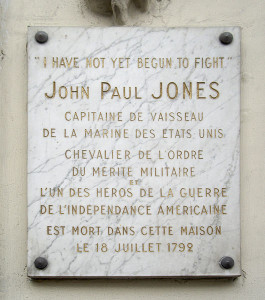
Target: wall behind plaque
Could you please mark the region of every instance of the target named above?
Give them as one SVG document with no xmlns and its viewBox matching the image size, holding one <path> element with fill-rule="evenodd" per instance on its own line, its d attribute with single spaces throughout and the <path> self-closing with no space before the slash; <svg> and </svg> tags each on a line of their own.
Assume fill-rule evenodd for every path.
<svg viewBox="0 0 265 300">
<path fill-rule="evenodd" d="M 264 211 L 265 207 L 264 196 L 264 167 L 265 163 L 264 156 L 265 143 L 264 136 L 264 119 L 265 107 L 264 96 L 265 92 L 264 87 L 265 4 L 264 0 L 205 0 L 201 1 L 189 0 L 169 0 L 153 1 L 150 11 L 144 15 L 133 7 L 130 7 L 128 25 L 133 26 L 242 26 L 242 64 L 241 131 L 241 210 L 242 250 L 242 276 L 236 280 L 202 280 L 198 281 L 174 280 L 106 280 L 58 281 L 52 280 L 35 282 L 26 277 L 27 238 L 26 179 L 27 141 L 27 75 L 26 38 L 27 26 L 55 25 L 60 26 L 113 26 L 112 17 L 102 17 L 90 12 L 84 0 L 1 0 L 0 5 L 0 88 L 1 94 L 0 125 L 1 151 L 0 228 L 0 299 L 124 299 L 159 299 L 163 298 L 168 299 L 264 299 L 265 291 Z"/>
</svg>

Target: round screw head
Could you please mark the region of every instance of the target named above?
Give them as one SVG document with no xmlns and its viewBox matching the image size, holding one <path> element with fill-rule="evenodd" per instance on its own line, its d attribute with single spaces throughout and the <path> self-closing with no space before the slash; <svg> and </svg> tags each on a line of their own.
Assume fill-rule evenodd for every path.
<svg viewBox="0 0 265 300">
<path fill-rule="evenodd" d="M 219 39 L 222 44 L 227 45 L 231 43 L 232 43 L 233 39 L 233 35 L 229 32 L 222 32 L 224 33 L 220 34 Z"/>
<path fill-rule="evenodd" d="M 42 31 L 38 31 L 35 35 L 35 38 L 37 42 L 43 44 L 41 43 L 46 43 L 48 40 L 48 34 L 46 32 Z"/>
<path fill-rule="evenodd" d="M 221 267 L 225 269 L 229 269 L 233 268 L 234 264 L 234 262 L 233 258 L 226 256 L 224 257 L 222 257 L 219 263 Z"/>
<path fill-rule="evenodd" d="M 39 257 L 35 259 L 34 264 L 36 268 L 42 270 L 46 268 L 48 264 L 48 263 L 47 259 L 42 257 Z"/>
</svg>

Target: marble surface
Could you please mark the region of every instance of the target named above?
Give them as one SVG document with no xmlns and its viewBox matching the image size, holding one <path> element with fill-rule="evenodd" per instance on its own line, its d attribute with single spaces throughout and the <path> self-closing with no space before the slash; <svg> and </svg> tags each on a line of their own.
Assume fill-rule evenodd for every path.
<svg viewBox="0 0 265 300">
<path fill-rule="evenodd" d="M 240 29 L 236 27 L 212 28 L 124 28 L 29 27 L 28 34 L 28 276 L 33 277 L 226 277 L 240 276 L 240 216 L 239 193 L 240 133 Z M 146 213 L 133 215 L 100 213 L 100 209 L 107 211 L 107 206 L 124 208 L 137 207 Z M 184 150 L 188 153 L 201 151 L 202 159 L 167 158 L 168 151 L 172 155 Z M 172 58 L 172 66 L 167 68 L 152 68 L 150 62 L 152 58 Z M 232 256 L 236 265 L 228 271 L 219 267 L 219 260 L 224 256 Z M 67 205 L 89 208 L 89 214 L 67 215 Z M 232 44 L 223 46 L 217 37 L 224 31 L 230 31 L 234 37 Z M 98 119 L 100 111 L 104 115 L 109 112 L 120 113 L 121 122 Z M 46 31 L 50 37 L 46 44 L 38 44 L 34 37 L 38 30 Z M 115 168 L 115 176 L 92 176 L 93 168 L 104 168 L 107 174 L 111 168 Z M 34 260 L 38 257 L 45 257 L 49 264 L 45 270 L 35 269 Z M 69 156 L 75 150 L 86 150 L 86 158 L 67 159 L 65 152 Z M 192 99 L 183 98 L 183 83 L 192 84 Z M 104 66 L 86 68 L 87 58 L 98 58 Z M 206 58 L 218 58 L 218 66 L 207 68 L 201 61 Z M 115 130 L 126 130 L 128 138 L 111 138 L 110 131 Z M 173 168 L 178 171 L 188 169 L 188 176 L 167 176 L 166 169 L 171 173 Z M 217 138 L 202 138 L 198 135 L 205 130 L 217 131 Z M 43 137 L 43 128 L 56 128 L 56 137 Z M 224 214 L 209 214 L 209 207 L 223 205 Z M 141 175 L 141 168 L 156 169 L 159 176 Z M 208 214 L 183 213 L 186 206 L 201 212 L 204 205 Z M 174 207 L 174 214 L 157 214 L 160 207 Z M 112 59 L 130 57 L 128 69 L 125 60 L 121 60 L 120 67 L 113 66 Z M 110 91 L 101 97 L 101 82 L 110 83 Z M 132 99 L 123 99 L 123 86 L 132 90 Z M 89 99 L 81 99 L 81 87 L 89 87 Z M 85 168 L 85 176 L 73 176 L 73 168 Z M 189 67 L 179 67 L 179 58 L 189 58 Z M 138 68 L 138 58 L 149 58 L 145 68 Z M 167 85 L 170 81 L 169 94 L 172 99 L 177 85 L 179 95 L 173 100 L 166 96 Z M 130 113 L 142 113 L 141 120 L 129 121 Z M 150 151 L 150 159 L 139 159 L 139 151 Z M 116 252 L 119 245 L 129 245 L 129 252 Z M 150 197 L 140 197 L 140 189 L 150 189 Z M 151 96 L 159 94 L 160 81 L 163 86 L 163 96 L 158 100 Z M 183 190 L 199 190 L 195 196 L 186 196 Z M 55 98 L 48 98 L 44 95 L 52 96 L 53 82 L 57 82 Z M 97 189 L 104 189 L 108 194 L 101 197 L 97 194 Z M 57 194 L 53 197 L 44 192 L 54 188 Z M 52 59 L 58 57 L 58 68 L 52 66 Z M 97 136 L 84 136 L 85 128 Z M 223 195 L 214 194 L 214 189 L 223 189 Z M 71 100 L 71 89 L 79 89 L 78 99 L 73 91 Z M 73 227 L 79 227 L 79 235 L 73 233 Z M 181 228 L 186 228 L 190 234 L 181 233 Z M 118 170 L 125 172 L 124 176 L 117 176 Z M 69 137 L 74 128 L 77 136 Z M 66 121 L 76 113 L 75 120 Z M 109 138 L 101 136 L 108 131 Z M 46 68 L 42 62 L 46 56 Z M 142 135 L 136 138 L 136 130 Z M 76 56 L 76 67 L 72 64 Z M 117 97 L 117 86 L 121 99 Z M 81 111 L 85 117 L 81 122 Z M 46 213 L 50 205 L 51 214 Z M 58 195 L 58 188 L 64 195 Z M 91 119 L 93 111 L 96 119 Z M 165 176 L 160 176 L 162 168 Z M 74 189 L 75 197 L 70 194 Z M 198 63 L 195 69 L 195 57 Z M 114 158 L 108 158 L 113 152 Z M 67 89 L 68 95 L 63 99 Z"/>
</svg>

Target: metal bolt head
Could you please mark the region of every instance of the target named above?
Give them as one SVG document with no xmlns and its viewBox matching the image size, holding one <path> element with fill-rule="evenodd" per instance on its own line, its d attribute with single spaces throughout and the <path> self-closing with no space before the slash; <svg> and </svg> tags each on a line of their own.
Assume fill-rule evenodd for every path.
<svg viewBox="0 0 265 300">
<path fill-rule="evenodd" d="M 38 31 L 35 35 L 35 39 L 37 42 L 43 44 L 41 43 L 46 43 L 48 40 L 48 34 L 46 32 L 42 31 Z"/>
<path fill-rule="evenodd" d="M 233 258 L 226 256 L 224 257 L 222 257 L 219 263 L 221 267 L 225 269 L 229 269 L 233 268 L 234 264 L 234 262 Z"/>
<path fill-rule="evenodd" d="M 227 45 L 231 43 L 232 43 L 233 39 L 233 35 L 229 32 L 222 32 L 224 33 L 220 34 L 219 39 L 222 44 Z"/>
<path fill-rule="evenodd" d="M 48 264 L 48 263 L 47 259 L 42 257 L 39 257 L 35 259 L 34 264 L 36 268 L 42 270 L 46 268 Z"/>
</svg>

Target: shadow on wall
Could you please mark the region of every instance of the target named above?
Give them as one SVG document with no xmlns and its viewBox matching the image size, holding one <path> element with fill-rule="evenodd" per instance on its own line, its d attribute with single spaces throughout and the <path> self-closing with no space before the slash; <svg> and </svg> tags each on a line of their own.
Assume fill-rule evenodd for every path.
<svg viewBox="0 0 265 300">
<path fill-rule="evenodd" d="M 49 290 L 55 288 L 69 289 L 70 291 L 74 284 L 80 294 L 86 293 L 86 290 L 89 289 L 90 293 L 104 287 L 105 291 L 115 290 L 122 294 L 126 290 L 129 288 L 137 289 L 141 294 L 141 290 L 149 289 L 150 295 L 157 292 L 155 290 L 164 289 L 167 291 L 173 288 L 174 294 L 176 291 L 180 293 L 190 288 L 195 289 L 199 292 L 200 290 L 209 289 L 209 284 L 211 291 L 218 290 L 222 290 L 222 291 L 234 289 L 237 285 L 242 285 L 242 281 L 238 280 L 238 278 L 230 279 L 198 279 L 194 280 L 190 279 L 163 279 L 80 279 L 67 279 L 63 280 L 49 279 L 43 279 L 39 280 L 33 279 L 29 279 L 31 282 L 31 287 L 34 289 Z"/>
</svg>

